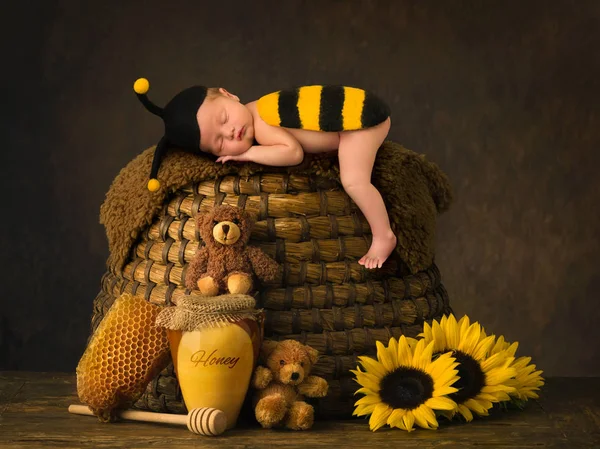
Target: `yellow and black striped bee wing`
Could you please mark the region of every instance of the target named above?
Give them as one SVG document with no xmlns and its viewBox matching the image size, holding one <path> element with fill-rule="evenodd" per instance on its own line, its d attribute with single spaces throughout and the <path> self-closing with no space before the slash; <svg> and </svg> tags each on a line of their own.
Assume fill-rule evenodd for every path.
<svg viewBox="0 0 600 449">
<path fill-rule="evenodd" d="M 375 95 L 362 89 L 353 87 L 334 85 L 311 85 L 274 92 L 260 98 L 257 103 L 257 108 L 260 116 L 268 124 L 274 126 L 321 131 L 331 131 L 335 132 L 362 129 L 374 126 L 386 120 L 390 115 L 390 110 L 388 105 Z"/>
</svg>

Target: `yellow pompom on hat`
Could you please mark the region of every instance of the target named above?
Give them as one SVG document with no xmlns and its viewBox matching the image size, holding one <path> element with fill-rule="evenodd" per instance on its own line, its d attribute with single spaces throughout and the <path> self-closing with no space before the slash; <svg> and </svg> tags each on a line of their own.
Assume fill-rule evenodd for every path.
<svg viewBox="0 0 600 449">
<path fill-rule="evenodd" d="M 164 134 L 156 146 L 150 174 L 150 179 L 147 185 L 148 190 L 154 192 L 160 188 L 160 183 L 157 178 L 161 162 L 170 146 L 174 146 L 195 153 L 200 153 L 200 131 L 197 121 L 197 114 L 198 110 L 206 98 L 207 88 L 203 86 L 192 86 L 182 91 L 170 100 L 163 109 L 150 101 L 146 95 L 149 89 L 149 81 L 144 78 L 139 78 L 134 83 L 133 88 L 138 98 L 148 111 L 162 118 L 165 126 Z"/>
</svg>

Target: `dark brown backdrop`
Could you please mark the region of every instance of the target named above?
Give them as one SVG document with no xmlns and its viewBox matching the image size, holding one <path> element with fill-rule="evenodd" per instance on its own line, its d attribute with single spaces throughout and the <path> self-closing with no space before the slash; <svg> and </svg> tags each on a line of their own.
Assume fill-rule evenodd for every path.
<svg viewBox="0 0 600 449">
<path fill-rule="evenodd" d="M 161 133 L 161 121 L 144 110 L 135 97 L 131 85 L 138 76 L 149 77 L 153 101 L 163 104 L 179 90 L 195 82 L 224 86 L 247 101 L 274 89 L 297 84 L 342 83 L 373 89 L 389 100 L 393 111 L 391 138 L 437 162 L 449 174 L 456 191 L 456 204 L 439 222 L 437 259 L 455 311 L 480 320 L 488 330 L 521 342 L 521 353 L 530 355 L 550 375 L 600 375 L 598 313 L 600 271 L 598 267 L 600 214 L 594 209 L 600 199 L 599 162 L 600 3 L 592 1 L 391 1 L 255 2 L 107 1 L 14 1 L 3 41 L 2 164 L 2 285 L 0 319 L 0 369 L 73 371 L 88 335 L 92 301 L 98 289 L 108 251 L 104 231 L 98 223 L 98 210 L 111 181 L 121 168 L 138 153 L 156 142 Z"/>
</svg>

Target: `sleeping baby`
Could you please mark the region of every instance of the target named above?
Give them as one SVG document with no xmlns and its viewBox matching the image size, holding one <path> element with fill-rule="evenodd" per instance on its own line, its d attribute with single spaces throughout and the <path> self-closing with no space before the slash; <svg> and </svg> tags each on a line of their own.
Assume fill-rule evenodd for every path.
<svg viewBox="0 0 600 449">
<path fill-rule="evenodd" d="M 388 106 L 371 93 L 354 87 L 312 85 L 272 93 L 244 105 L 237 96 L 222 88 L 209 88 L 194 86 L 179 93 L 163 109 L 155 105 L 145 96 L 150 84 L 142 77 L 133 85 L 138 97 L 150 112 L 162 117 L 165 123 L 165 134 L 156 148 L 148 189 L 157 190 L 160 185 L 156 178 L 161 160 L 170 145 L 196 152 L 209 153 L 217 162 L 248 161 L 271 166 L 292 166 L 301 163 L 305 153 L 315 153 L 337 151 L 342 186 L 359 208 L 369 223 L 372 234 L 372 243 L 367 252 L 358 262 L 368 268 L 380 268 L 396 246 L 396 237 L 391 229 L 388 214 L 381 195 L 371 182 L 372 169 L 377 152 L 389 132 L 391 120 Z"/>
</svg>

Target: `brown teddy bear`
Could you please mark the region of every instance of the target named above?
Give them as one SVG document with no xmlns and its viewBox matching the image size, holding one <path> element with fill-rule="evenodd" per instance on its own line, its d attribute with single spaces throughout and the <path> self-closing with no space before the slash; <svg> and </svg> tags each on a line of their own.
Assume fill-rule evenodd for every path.
<svg viewBox="0 0 600 449">
<path fill-rule="evenodd" d="M 327 396 L 328 384 L 326 380 L 317 376 L 309 375 L 318 358 L 318 351 L 294 340 L 286 340 L 279 342 L 264 340 L 261 349 L 261 355 L 266 366 L 257 366 L 252 379 L 252 385 L 256 390 L 253 400 L 256 418 L 263 428 L 279 427 L 283 426 L 295 430 L 306 430 L 312 427 L 314 420 L 314 408 L 304 401 L 304 396 L 314 398 Z"/>
<path fill-rule="evenodd" d="M 209 213 L 196 216 L 196 226 L 205 245 L 198 250 L 190 264 L 186 276 L 186 286 L 191 289 L 198 288 L 203 295 L 214 296 L 221 293 L 246 294 L 251 290 L 253 285 L 252 278 L 253 273 L 262 281 L 271 281 L 275 279 L 278 273 L 279 265 L 258 247 L 247 246 L 255 220 L 251 215 L 241 208 L 225 205 L 214 207 Z"/>
</svg>

